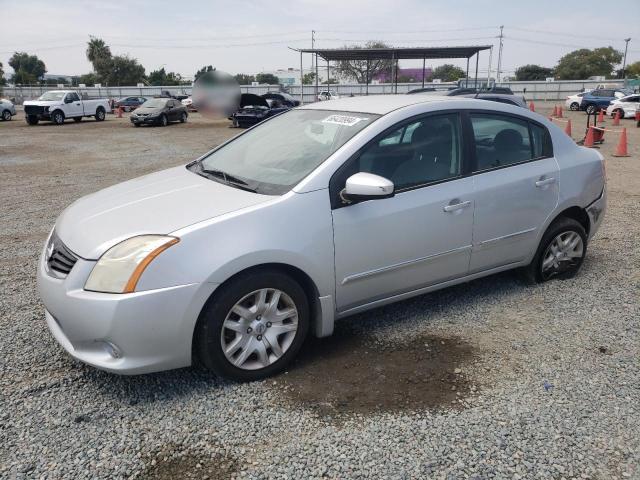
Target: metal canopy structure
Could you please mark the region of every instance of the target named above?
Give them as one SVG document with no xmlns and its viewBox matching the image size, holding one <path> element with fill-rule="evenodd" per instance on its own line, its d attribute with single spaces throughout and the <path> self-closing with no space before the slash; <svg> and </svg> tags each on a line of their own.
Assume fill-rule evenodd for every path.
<svg viewBox="0 0 640 480">
<path fill-rule="evenodd" d="M 492 45 L 475 46 L 432 47 L 372 48 L 308 49 L 301 49 L 289 48 L 300 53 L 301 104 L 303 101 L 303 54 L 310 54 L 315 55 L 315 90 L 317 96 L 318 88 L 318 56 L 327 62 L 327 90 L 329 90 L 330 80 L 330 74 L 329 61 L 336 61 L 365 60 L 367 64 L 366 81 L 366 94 L 368 94 L 369 76 L 368 68 L 370 60 L 392 60 L 392 75 L 395 93 L 397 93 L 398 73 L 398 61 L 402 59 L 423 59 L 423 65 L 422 86 L 424 87 L 424 78 L 426 59 L 467 58 L 466 77 L 468 86 L 470 58 L 475 55 L 476 59 L 475 72 L 475 86 L 477 86 L 479 52 L 486 50 L 492 51 Z M 491 55 L 490 53 L 488 71 L 491 71 Z"/>
</svg>

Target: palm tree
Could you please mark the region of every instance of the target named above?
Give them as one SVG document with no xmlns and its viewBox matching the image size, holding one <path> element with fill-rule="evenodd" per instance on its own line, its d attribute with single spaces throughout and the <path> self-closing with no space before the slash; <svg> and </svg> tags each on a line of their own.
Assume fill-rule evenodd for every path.
<svg viewBox="0 0 640 480">
<path fill-rule="evenodd" d="M 90 41 L 88 42 L 88 46 L 86 52 L 87 59 L 93 64 L 95 69 L 95 64 L 101 60 L 111 57 L 111 52 L 109 47 L 103 40 L 96 37 L 90 37 Z"/>
</svg>

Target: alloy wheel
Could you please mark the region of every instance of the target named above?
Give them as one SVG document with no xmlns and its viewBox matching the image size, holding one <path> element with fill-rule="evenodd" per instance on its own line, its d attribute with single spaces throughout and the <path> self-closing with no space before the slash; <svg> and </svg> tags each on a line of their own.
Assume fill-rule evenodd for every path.
<svg viewBox="0 0 640 480">
<path fill-rule="evenodd" d="M 3 120 L 7 121 L 11 120 L 11 114 L 8 110 L 4 110 L 2 116 Z"/>
<path fill-rule="evenodd" d="M 550 243 L 546 249 L 542 258 L 541 269 L 542 278 L 546 280 L 554 276 L 562 274 L 578 267 L 584 254 L 584 246 L 582 238 L 577 232 L 571 231 L 565 231 L 556 236 Z"/>
<path fill-rule="evenodd" d="M 298 327 L 298 310 L 291 297 L 281 290 L 269 288 L 265 288 L 249 293 L 237 302 L 228 313 L 222 326 L 221 345 L 226 359 L 235 367 L 246 370 L 257 370 L 268 366 L 278 361 L 291 346 L 295 338 Z"/>
</svg>

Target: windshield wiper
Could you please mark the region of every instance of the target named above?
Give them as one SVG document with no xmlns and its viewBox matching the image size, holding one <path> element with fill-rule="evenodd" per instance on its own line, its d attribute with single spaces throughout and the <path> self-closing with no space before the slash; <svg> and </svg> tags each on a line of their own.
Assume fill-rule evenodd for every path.
<svg viewBox="0 0 640 480">
<path fill-rule="evenodd" d="M 224 182 L 235 186 L 244 190 L 256 193 L 256 189 L 249 187 L 248 183 L 238 177 L 229 174 L 223 171 L 215 169 L 206 169 L 201 167 L 200 170 L 203 174 L 209 175 L 223 179 Z"/>
</svg>

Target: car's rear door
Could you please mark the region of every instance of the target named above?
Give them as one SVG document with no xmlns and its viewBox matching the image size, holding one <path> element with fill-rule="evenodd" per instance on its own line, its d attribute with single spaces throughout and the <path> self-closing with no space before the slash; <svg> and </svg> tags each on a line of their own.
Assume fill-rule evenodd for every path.
<svg viewBox="0 0 640 480">
<path fill-rule="evenodd" d="M 464 162 L 468 153 L 464 147 L 460 114 L 454 113 L 424 116 L 401 123 L 373 140 L 335 174 L 331 181 L 331 193 L 334 234 L 336 285 L 336 303 L 339 311 L 343 312 L 361 305 L 466 275 L 470 257 L 474 204 L 472 179 L 464 175 Z M 394 181 L 395 193 L 394 197 L 347 204 L 340 195 L 347 178 L 358 172 L 370 172 Z"/>
<path fill-rule="evenodd" d="M 544 126 L 516 115 L 503 113 L 475 111 L 468 116 L 473 136 L 475 159 L 472 176 L 476 201 L 473 232 L 473 245 L 469 273 L 474 273 L 519 262 L 527 258 L 536 247 L 539 230 L 556 207 L 559 198 L 558 165 L 554 156 L 549 132 Z"/>
</svg>

